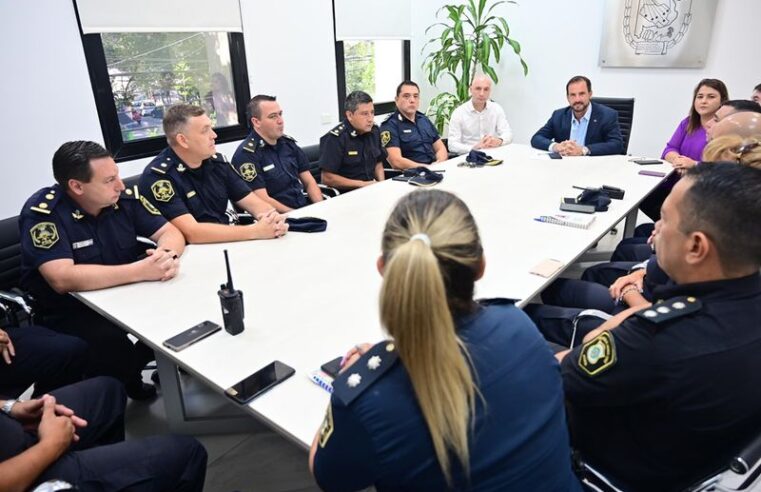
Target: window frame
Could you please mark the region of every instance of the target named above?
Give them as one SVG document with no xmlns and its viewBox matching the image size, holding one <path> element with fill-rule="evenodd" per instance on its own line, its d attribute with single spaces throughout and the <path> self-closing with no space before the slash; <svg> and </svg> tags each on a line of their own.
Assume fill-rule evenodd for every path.
<svg viewBox="0 0 761 492">
<path fill-rule="evenodd" d="M 154 157 L 168 145 L 166 139 L 163 135 L 156 137 L 127 142 L 123 140 L 107 66 L 107 62 L 100 33 L 83 34 L 78 11 L 76 11 L 77 21 L 83 46 L 100 125 L 105 146 L 113 155 L 116 162 L 121 162 L 144 158 Z M 235 94 L 238 117 L 238 124 L 233 126 L 213 128 L 217 136 L 216 143 L 223 143 L 241 140 L 247 136 L 249 132 L 246 110 L 246 106 L 250 99 L 250 92 L 243 34 L 231 32 L 227 34 L 230 50 L 232 78 L 232 86 Z M 75 11 L 77 6 L 74 0 Z"/>
<path fill-rule="evenodd" d="M 335 10 L 334 12 L 334 32 L 336 67 L 336 72 L 338 99 L 338 108 L 339 122 L 345 118 L 344 103 L 347 95 L 346 90 L 346 74 L 344 45 L 344 41 L 335 40 Z M 411 74 L 411 44 L 409 40 L 402 40 L 402 60 L 403 80 L 398 81 L 401 83 L 404 80 L 410 80 Z M 395 100 L 378 102 L 374 100 L 375 114 L 378 115 L 390 114 L 396 110 Z M 367 41 L 374 41 L 372 38 Z"/>
</svg>

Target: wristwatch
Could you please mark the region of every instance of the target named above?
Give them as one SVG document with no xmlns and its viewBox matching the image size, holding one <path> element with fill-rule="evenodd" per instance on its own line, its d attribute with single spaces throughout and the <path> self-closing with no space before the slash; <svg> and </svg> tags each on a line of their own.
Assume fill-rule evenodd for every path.
<svg viewBox="0 0 761 492">
<path fill-rule="evenodd" d="M 12 408 L 19 400 L 15 399 L 9 399 L 0 407 L 0 411 L 10 416 Z"/>
</svg>

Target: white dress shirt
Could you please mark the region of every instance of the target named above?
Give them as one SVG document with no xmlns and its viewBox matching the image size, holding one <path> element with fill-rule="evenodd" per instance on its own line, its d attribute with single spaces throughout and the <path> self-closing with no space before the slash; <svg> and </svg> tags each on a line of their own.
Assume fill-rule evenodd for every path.
<svg viewBox="0 0 761 492">
<path fill-rule="evenodd" d="M 509 125 L 504 112 L 500 105 L 492 101 L 487 101 L 485 108 L 480 112 L 475 109 L 471 99 L 454 110 L 449 122 L 448 147 L 450 152 L 461 154 L 468 153 L 486 134 L 502 139 L 502 145 L 506 145 L 512 142 L 512 131 Z"/>
</svg>

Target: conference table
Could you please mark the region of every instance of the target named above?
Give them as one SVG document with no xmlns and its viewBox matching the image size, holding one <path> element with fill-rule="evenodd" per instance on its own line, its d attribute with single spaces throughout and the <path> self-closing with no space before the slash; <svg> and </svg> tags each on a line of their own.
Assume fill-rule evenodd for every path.
<svg viewBox="0 0 761 492">
<path fill-rule="evenodd" d="M 188 246 L 182 257 L 179 275 L 168 282 L 147 282 L 76 294 L 78 298 L 155 349 L 171 429 L 184 430 L 176 420 L 183 404 L 175 381 L 179 366 L 218 394 L 276 359 L 294 367 L 296 375 L 252 401 L 243 409 L 301 446 L 308 448 L 323 418 L 330 394 L 309 379 L 311 373 L 360 342 L 378 342 L 386 337 L 378 320 L 378 295 L 382 279 L 376 269 L 384 223 L 399 198 L 418 189 L 405 182 L 387 180 L 289 213 L 294 217 L 313 216 L 328 220 L 328 229 L 322 233 L 290 233 L 280 239 Z M 643 167 L 629 161 L 628 156 L 571 157 L 551 161 L 544 152 L 515 144 L 487 151 L 491 156 L 505 160 L 500 166 L 472 168 L 458 166 L 465 156 L 432 166 L 445 171 L 443 181 L 434 187 L 455 193 L 468 205 L 480 230 L 486 261 L 486 273 L 476 285 L 476 298 L 512 297 L 522 307 L 626 216 L 636 217 L 637 205 L 663 178 L 637 174 Z M 223 252 L 228 249 L 235 285 L 245 296 L 245 331 L 234 337 L 223 330 L 178 353 L 161 346 L 164 340 L 206 319 L 223 325 L 217 289 L 226 279 Z M 604 184 L 625 189 L 623 200 L 613 200 L 607 212 L 598 212 L 589 229 L 579 229 L 535 221 L 539 215 L 557 212 L 561 198 L 579 194 L 572 186 L 600 186 Z M 532 267 L 549 258 L 565 266 L 548 278 L 529 273 Z M 671 166 L 666 163 L 645 168 L 669 174 Z"/>
</svg>

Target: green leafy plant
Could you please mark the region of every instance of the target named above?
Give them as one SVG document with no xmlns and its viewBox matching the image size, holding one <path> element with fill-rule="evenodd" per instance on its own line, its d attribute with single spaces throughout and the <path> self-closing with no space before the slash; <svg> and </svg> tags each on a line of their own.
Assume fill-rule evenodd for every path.
<svg viewBox="0 0 761 492">
<path fill-rule="evenodd" d="M 423 47 L 423 53 L 429 46 L 431 50 L 424 59 L 423 66 L 428 82 L 434 86 L 442 79 L 451 78 L 455 86 L 454 92 L 441 92 L 432 99 L 428 112 L 440 133 L 448 122 L 454 109 L 469 99 L 469 86 L 477 72 L 484 72 L 496 83 L 500 80 L 493 66 L 500 62 L 502 51 L 506 45 L 511 48 L 519 59 L 525 76 L 528 72 L 528 66 L 521 55 L 521 44 L 510 36 L 509 25 L 503 16 L 493 13 L 495 8 L 502 4 L 518 4 L 511 0 L 502 0 L 491 3 L 491 0 L 468 0 L 462 5 L 445 5 L 437 11 L 436 18 L 446 12 L 445 21 L 433 24 L 426 29 L 426 33 L 435 32 L 435 36 L 429 39 Z"/>
</svg>

